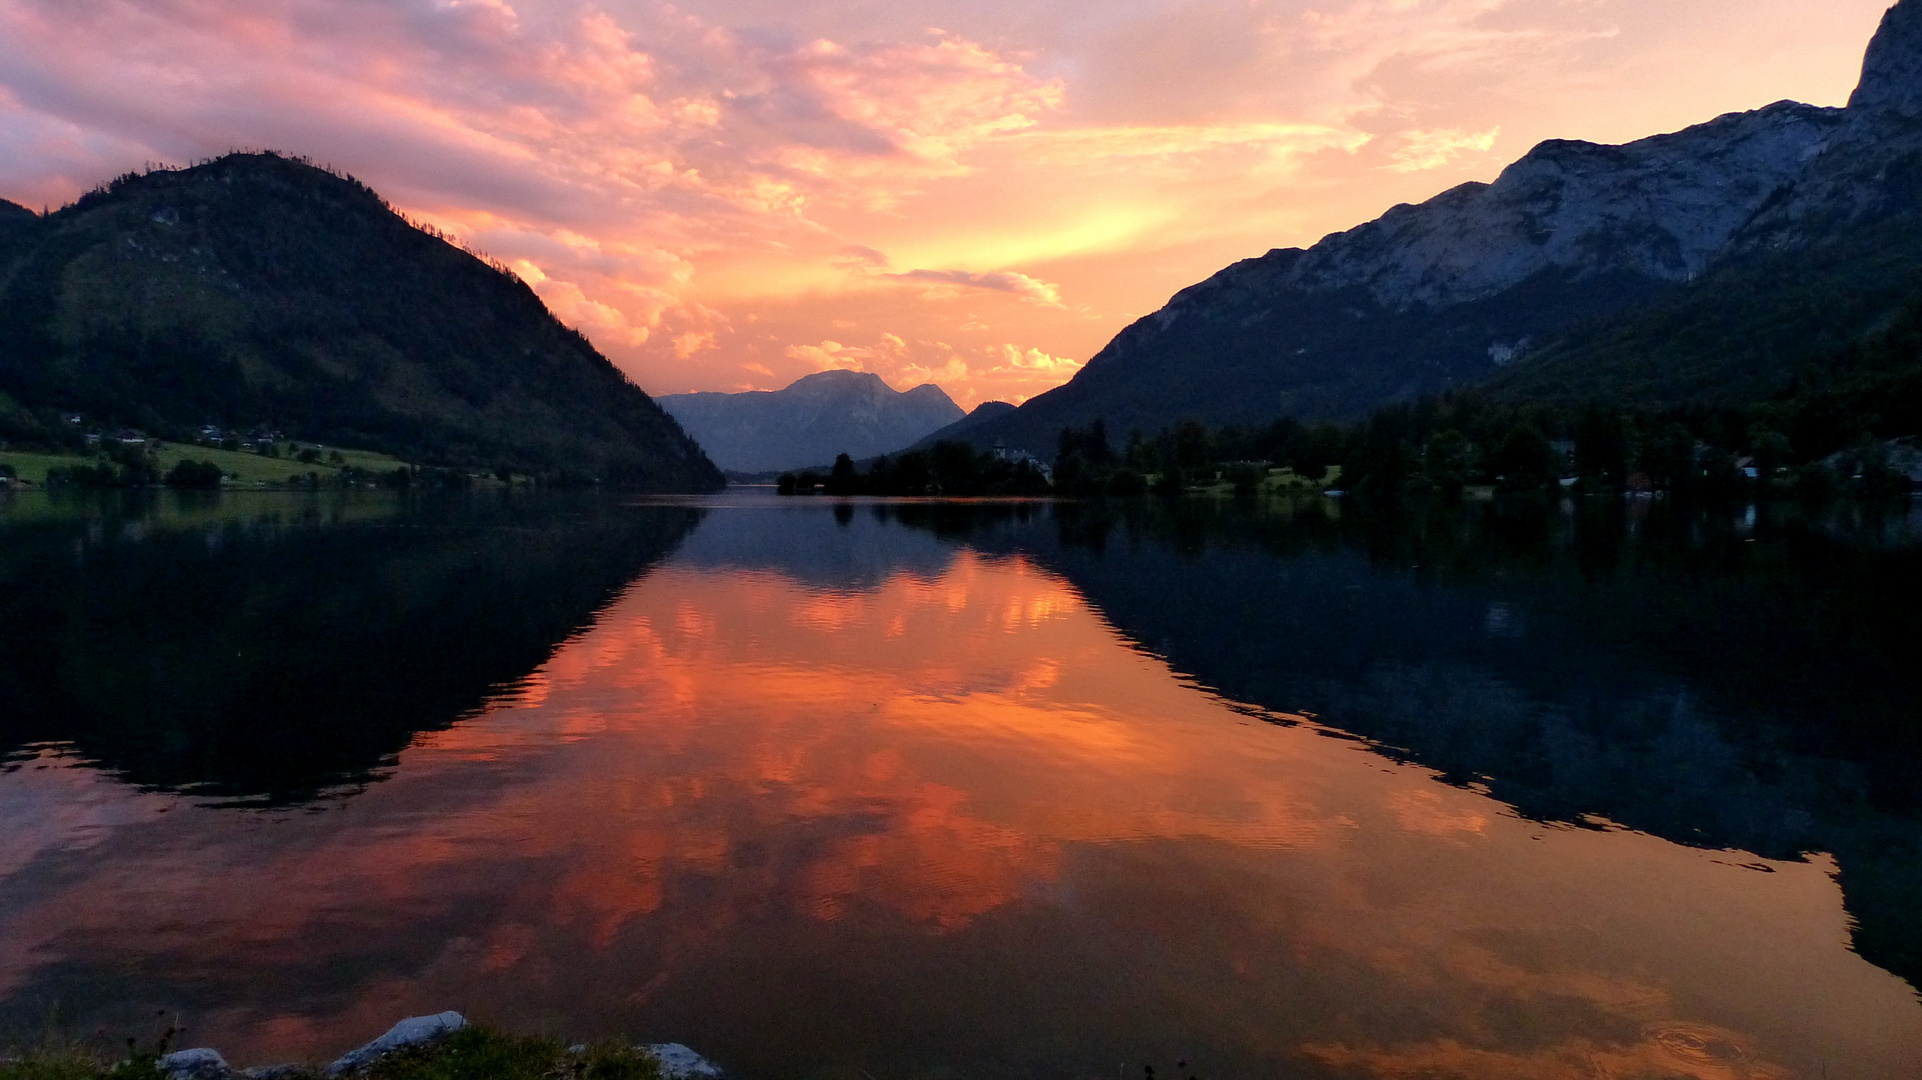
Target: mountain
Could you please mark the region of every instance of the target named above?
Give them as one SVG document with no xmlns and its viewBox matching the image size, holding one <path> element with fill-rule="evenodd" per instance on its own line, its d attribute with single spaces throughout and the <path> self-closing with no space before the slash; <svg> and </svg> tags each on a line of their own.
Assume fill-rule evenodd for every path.
<svg viewBox="0 0 1922 1080">
<path fill-rule="evenodd" d="M 963 417 L 963 411 L 935 384 L 924 384 L 904 392 L 895 392 L 876 374 L 832 369 L 806 376 L 781 390 L 732 393 L 708 392 L 661 396 L 658 400 L 705 448 L 722 469 L 740 472 L 766 472 L 825 464 L 844 452 L 857 459 L 895 451 Z"/>
<path fill-rule="evenodd" d="M 1059 428 L 1105 418 L 1110 432 L 1155 431 L 1188 417 L 1214 425 L 1264 423 L 1282 417 L 1350 419 L 1392 401 L 1474 384 L 1517 395 L 1622 397 L 1659 404 L 1753 392 L 1789 380 L 1798 363 L 1872 328 L 1922 288 L 1922 0 L 1903 0 L 1888 12 L 1868 52 L 1860 85 L 1846 109 L 1784 102 L 1616 147 L 1560 139 L 1540 144 L 1489 184 L 1468 183 L 1302 249 L 1279 249 L 1228 267 L 1125 329 L 1069 382 L 967 436 L 1049 453 Z"/>
<path fill-rule="evenodd" d="M 371 448 L 429 464 L 501 466 L 528 473 L 586 477 L 662 492 L 713 490 L 725 481 L 681 427 L 580 335 L 559 323 L 521 280 L 405 220 L 371 190 L 352 179 L 274 154 L 235 154 L 188 169 L 125 176 L 44 218 L 8 204 L 0 207 L 0 436 L 32 439 L 54 410 L 82 412 L 99 421 L 180 439 L 203 424 L 270 425 L 300 439 Z"/>
<path fill-rule="evenodd" d="M 138 786 L 280 802 L 303 801 L 334 785 L 365 782 L 422 731 L 443 730 L 474 713 L 548 660 L 562 642 L 590 626 L 612 601 L 695 530 L 705 511 L 689 505 L 633 513 L 621 496 L 585 492 L 538 499 L 419 498 L 362 505 L 353 513 L 286 529 L 285 504 L 233 500 L 171 504 L 131 499 L 11 518 L 0 562 L 0 674 L 9 696 L 0 714 L 0 760 L 17 761 L 21 747 L 56 741 Z"/>
<path fill-rule="evenodd" d="M 970 432 L 990 422 L 1013 414 L 1018 408 L 1011 403 L 1000 401 L 990 401 L 982 403 L 963 417 L 921 438 L 906 449 L 927 449 L 941 441 L 954 440 L 966 440 Z"/>
</svg>

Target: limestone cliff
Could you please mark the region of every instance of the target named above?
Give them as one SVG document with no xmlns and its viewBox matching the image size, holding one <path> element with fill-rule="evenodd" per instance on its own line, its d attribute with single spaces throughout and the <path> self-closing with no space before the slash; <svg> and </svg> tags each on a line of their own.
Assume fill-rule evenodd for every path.
<svg viewBox="0 0 1922 1080">
<path fill-rule="evenodd" d="M 661 396 L 657 401 L 689 431 L 723 469 L 749 473 L 794 469 L 831 463 L 837 454 L 846 453 L 858 459 L 895 451 L 963 417 L 963 411 L 935 384 L 925 384 L 898 393 L 873 373 L 831 370 L 803 377 L 782 390 L 729 393 L 708 392 Z"/>
<path fill-rule="evenodd" d="M 1867 53 L 1862 82 L 1845 110 L 1783 102 L 1619 146 L 1556 139 L 1539 145 L 1488 184 L 1468 183 L 1302 249 L 1278 249 L 1228 267 L 1121 332 L 1073 381 L 970 435 L 1046 451 L 1059 427 L 1105 417 L 1111 430 L 1155 430 L 1188 416 L 1212 423 L 1260 423 L 1285 415 L 1346 418 L 1391 401 L 1502 376 L 1566 335 L 1682 294 L 1729 267 L 1785 259 L 1916 214 L 1922 203 L 1922 0 L 1904 0 L 1890 10 Z"/>
</svg>

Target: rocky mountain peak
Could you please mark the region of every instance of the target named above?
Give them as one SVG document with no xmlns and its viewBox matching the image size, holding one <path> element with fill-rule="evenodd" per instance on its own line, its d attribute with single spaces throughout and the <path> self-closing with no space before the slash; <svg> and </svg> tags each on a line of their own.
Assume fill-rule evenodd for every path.
<svg viewBox="0 0 1922 1080">
<path fill-rule="evenodd" d="M 806 375 L 782 390 L 733 393 L 709 392 L 663 396 L 657 401 L 689 431 L 722 468 L 747 474 L 827 465 L 841 452 L 860 459 L 894 451 L 962 417 L 964 412 L 935 384 L 923 384 L 907 391 L 895 391 L 876 373 L 834 369 Z"/>
<path fill-rule="evenodd" d="M 843 395 L 853 392 L 865 391 L 871 394 L 876 392 L 895 393 L 878 375 L 872 373 L 841 369 L 830 369 L 803 376 L 780 392 L 801 395 Z"/>
<path fill-rule="evenodd" d="M 1896 114 L 1910 118 L 1922 116 L 1922 0 L 1901 0 L 1886 13 L 1866 53 L 1861 80 L 1849 103 L 1849 109 Z"/>
<path fill-rule="evenodd" d="M 1226 268 L 1122 331 L 1068 383 L 1024 403 L 1015 413 L 965 428 L 969 441 L 1047 452 L 1061 428 L 1105 418 L 1111 430 L 1159 430 L 1188 417 L 1215 424 L 1265 424 L 1277 417 L 1353 417 L 1388 403 L 1511 375 L 1556 357 L 1555 349 L 1598 325 L 1625 325 L 1654 304 L 1702 305 L 1698 310 L 1763 310 L 1748 300 L 1766 265 L 1785 291 L 1809 271 L 1797 261 L 1814 255 L 1874 278 L 1836 253 L 1854 245 L 1896 265 L 1911 256 L 1884 226 L 1893 221 L 1922 230 L 1922 152 L 1922 0 L 1901 0 L 1889 9 L 1866 56 L 1861 84 L 1847 110 L 1783 101 L 1618 146 L 1560 139 L 1543 142 L 1488 183 L 1466 183 L 1303 248 L 1277 249 Z M 1654 365 L 1610 373 L 1622 387 L 1660 382 Z M 1764 335 L 1755 368 L 1774 363 L 1775 347 Z M 1832 304 L 1839 325 L 1853 316 Z"/>
<path fill-rule="evenodd" d="M 929 402 L 953 405 L 952 400 L 941 387 L 933 383 L 923 383 L 903 392 L 904 396 L 915 398 Z"/>
</svg>

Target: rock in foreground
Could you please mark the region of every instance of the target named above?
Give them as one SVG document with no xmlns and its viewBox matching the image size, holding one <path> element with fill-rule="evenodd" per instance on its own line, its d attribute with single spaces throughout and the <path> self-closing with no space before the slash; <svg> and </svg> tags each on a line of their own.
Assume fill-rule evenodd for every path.
<svg viewBox="0 0 1922 1080">
<path fill-rule="evenodd" d="M 163 1080 L 310 1080 L 321 1077 L 343 1080 L 360 1077 L 378 1080 L 389 1075 L 418 1076 L 424 1060 L 430 1075 L 440 1076 L 435 1060 L 438 1054 L 461 1055 L 458 1062 L 448 1057 L 449 1075 L 485 1074 L 487 1080 L 543 1080 L 554 1075 L 645 1076 L 650 1068 L 664 1080 L 727 1080 L 723 1070 L 682 1043 L 664 1043 L 635 1046 L 617 1044 L 561 1046 L 557 1039 L 503 1035 L 468 1025 L 461 1013 L 451 1011 L 404 1019 L 380 1037 L 340 1057 L 324 1069 L 292 1063 L 237 1071 L 213 1048 L 188 1049 L 163 1056 L 154 1064 Z"/>
<path fill-rule="evenodd" d="M 458 1012 L 446 1011 L 438 1014 L 404 1019 L 379 1038 L 337 1059 L 327 1070 L 327 1076 L 337 1076 L 367 1066 L 379 1058 L 397 1050 L 433 1042 L 466 1026 L 466 1021 Z"/>
</svg>

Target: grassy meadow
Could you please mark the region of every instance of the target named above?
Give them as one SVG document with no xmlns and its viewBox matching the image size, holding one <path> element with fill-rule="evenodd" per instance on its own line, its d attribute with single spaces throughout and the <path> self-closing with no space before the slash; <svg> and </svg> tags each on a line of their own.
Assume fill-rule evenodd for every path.
<svg viewBox="0 0 1922 1080">
<path fill-rule="evenodd" d="M 616 1040 L 572 1045 L 557 1037 L 506 1034 L 486 1027 L 470 1026 L 432 1043 L 391 1053 L 350 1075 L 367 1080 L 653 1080 L 661 1080 L 660 1064 L 649 1051 Z M 0 1055 L 0 1080 L 159 1080 L 158 1054 L 153 1051 L 106 1054 L 80 1043 L 44 1040 Z M 320 1080 L 325 1066 L 310 1063 L 290 1066 L 283 1080 Z"/>
<path fill-rule="evenodd" d="M 324 484 L 348 467 L 374 472 L 390 472 L 408 463 L 399 459 L 372 451 L 329 448 L 323 451 L 320 462 L 306 463 L 296 459 L 289 443 L 281 448 L 283 456 L 277 457 L 192 444 L 163 444 L 156 454 L 161 476 L 182 460 L 213 463 L 237 485 L 280 485 L 315 472 Z M 49 469 L 99 464 L 105 455 L 58 455 L 0 450 L 0 463 L 12 466 L 19 478 L 43 486 Z M 330 455 L 337 452 L 341 460 L 332 460 Z"/>
</svg>

